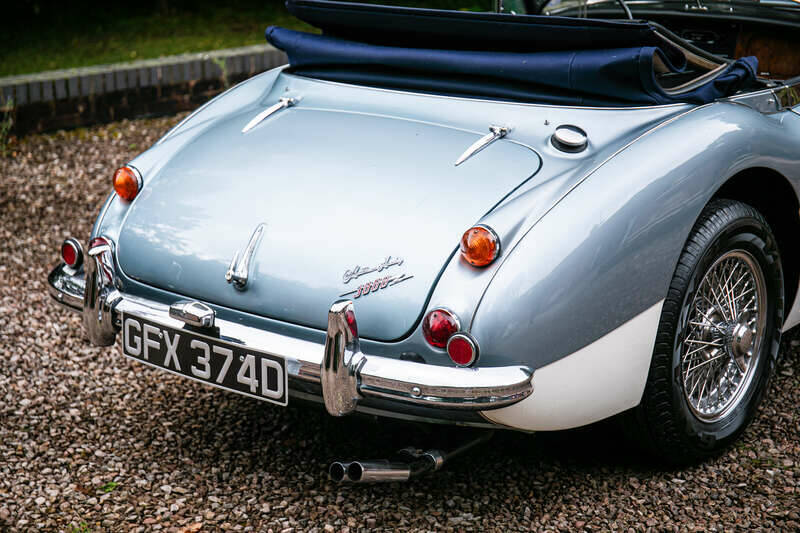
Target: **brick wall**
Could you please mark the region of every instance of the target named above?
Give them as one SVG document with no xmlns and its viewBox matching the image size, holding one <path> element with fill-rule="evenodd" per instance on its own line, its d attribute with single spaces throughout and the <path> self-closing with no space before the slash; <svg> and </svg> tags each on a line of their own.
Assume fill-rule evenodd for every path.
<svg viewBox="0 0 800 533">
<path fill-rule="evenodd" d="M 226 88 L 253 75 L 286 63 L 286 55 L 268 44 L 251 46 L 210 52 L 172 56 L 156 59 L 0 78 L 0 106 L 13 100 L 14 130 L 15 135 L 82 126 L 133 117 L 172 113 L 195 108 Z"/>
</svg>

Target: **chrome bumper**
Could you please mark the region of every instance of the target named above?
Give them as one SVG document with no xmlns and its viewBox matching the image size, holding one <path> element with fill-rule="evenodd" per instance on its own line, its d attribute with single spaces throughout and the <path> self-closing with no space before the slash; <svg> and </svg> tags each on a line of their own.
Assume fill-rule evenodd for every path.
<svg viewBox="0 0 800 533">
<path fill-rule="evenodd" d="M 368 397 L 435 409 L 480 411 L 504 407 L 518 402 L 532 394 L 532 370 L 523 366 L 472 368 L 441 367 L 361 353 L 353 304 L 349 301 L 337 301 L 330 309 L 325 347 L 317 343 L 286 336 L 217 318 L 215 322 L 223 339 L 277 355 L 285 359 L 290 383 L 304 382 L 321 386 L 323 401 L 330 415 L 339 416 L 353 412 L 361 399 Z M 56 301 L 73 310 L 82 312 L 85 328 L 91 341 L 99 345 L 112 345 L 120 328 L 121 313 L 134 315 L 181 330 L 185 323 L 170 316 L 168 305 L 121 293 L 114 288 L 111 266 L 113 250 L 89 250 L 84 272 L 76 272 L 62 264 L 56 267 L 48 277 L 50 293 Z"/>
</svg>

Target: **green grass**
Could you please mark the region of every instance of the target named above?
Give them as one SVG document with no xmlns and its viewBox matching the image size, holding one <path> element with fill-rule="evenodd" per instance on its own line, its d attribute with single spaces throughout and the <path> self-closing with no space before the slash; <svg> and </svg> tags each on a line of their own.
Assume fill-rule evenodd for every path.
<svg viewBox="0 0 800 533">
<path fill-rule="evenodd" d="M 115 482 L 112 481 L 105 484 L 100 488 L 100 491 L 104 493 L 109 493 L 119 486 L 119 483 Z"/>
<path fill-rule="evenodd" d="M 91 530 L 86 522 L 81 522 L 78 524 L 70 524 L 68 531 L 68 533 L 91 533 Z"/>
<path fill-rule="evenodd" d="M 114 17 L 99 17 L 89 24 L 78 22 L 57 27 L 37 29 L 29 35 L 18 35 L 0 56 L 0 76 L 117 62 L 264 43 L 264 29 L 271 24 L 284 25 L 292 28 L 309 30 L 310 27 L 293 18 L 279 5 L 265 4 L 262 8 L 254 7 L 246 10 L 223 7 L 195 12 L 177 12 L 164 15 L 148 14 Z"/>
<path fill-rule="evenodd" d="M 178 3 L 164 1 L 162 6 L 129 7 L 89 1 L 59 4 L 49 8 L 6 17 L 0 24 L 0 76 L 12 75 L 126 61 L 264 43 L 264 29 L 271 24 L 306 31 L 315 31 L 310 26 L 292 17 L 281 2 L 275 0 L 210 2 L 201 0 L 196 2 Z M 407 1 L 390 1 L 386 3 L 450 9 L 489 9 L 489 0 L 411 0 Z"/>
</svg>

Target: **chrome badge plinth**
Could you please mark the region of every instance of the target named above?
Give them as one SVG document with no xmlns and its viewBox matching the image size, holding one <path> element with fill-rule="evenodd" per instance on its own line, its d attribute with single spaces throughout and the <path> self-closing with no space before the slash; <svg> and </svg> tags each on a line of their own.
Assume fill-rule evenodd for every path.
<svg viewBox="0 0 800 533">
<path fill-rule="evenodd" d="M 340 297 L 351 296 L 355 299 L 388 287 L 391 287 L 414 277 L 406 273 L 384 276 L 366 282 L 351 290 L 340 295 Z M 401 266 L 403 263 L 403 259 L 399 257 L 394 257 L 390 255 L 383 262 L 371 267 L 363 267 L 358 265 L 351 269 L 346 270 L 342 279 L 345 284 L 362 276 L 375 272 L 382 272 L 394 266 Z"/>
</svg>

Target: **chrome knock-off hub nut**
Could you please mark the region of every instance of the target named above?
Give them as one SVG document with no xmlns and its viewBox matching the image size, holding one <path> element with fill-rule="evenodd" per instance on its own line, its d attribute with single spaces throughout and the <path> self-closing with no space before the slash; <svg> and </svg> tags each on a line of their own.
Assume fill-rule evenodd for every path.
<svg viewBox="0 0 800 533">
<path fill-rule="evenodd" d="M 747 367 L 747 361 L 753 354 L 752 347 L 755 331 L 746 324 L 740 324 L 735 325 L 732 329 L 728 343 L 730 351 L 737 365 L 743 373 Z"/>
</svg>

